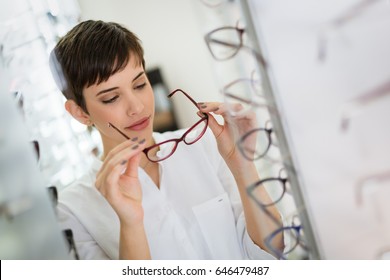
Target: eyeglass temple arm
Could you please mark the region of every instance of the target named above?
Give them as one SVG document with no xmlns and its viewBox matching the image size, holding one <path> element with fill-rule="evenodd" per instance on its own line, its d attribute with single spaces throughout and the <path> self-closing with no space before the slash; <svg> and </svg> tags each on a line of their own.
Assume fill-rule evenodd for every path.
<svg viewBox="0 0 390 280">
<path fill-rule="evenodd" d="M 382 98 L 390 93 L 390 79 L 384 83 L 372 89 L 367 92 L 362 94 L 354 99 L 345 104 L 342 113 L 341 128 L 345 131 L 348 127 L 350 119 L 356 115 L 359 114 L 363 107 L 368 105 Z"/>
<path fill-rule="evenodd" d="M 336 26 L 341 26 L 350 20 L 351 20 L 356 17 L 360 14 L 368 7 L 376 2 L 378 2 L 378 0 L 362 0 L 356 4 L 349 9 L 345 13 L 333 20 L 332 24 Z"/>
<path fill-rule="evenodd" d="M 112 124 L 110 123 L 108 123 L 108 126 L 113 128 L 119 133 L 127 139 L 131 139 L 116 127 Z"/>
<path fill-rule="evenodd" d="M 241 44 L 237 45 L 238 44 L 229 43 L 225 41 L 222 41 L 215 39 L 208 38 L 209 43 L 215 43 L 225 46 L 234 47 L 236 48 L 241 46 Z"/>
<path fill-rule="evenodd" d="M 168 95 L 169 98 L 173 96 L 176 92 L 180 92 L 184 94 L 198 109 L 199 107 L 199 106 L 196 101 L 185 92 L 184 91 L 180 89 L 177 89 L 173 91 Z"/>
</svg>

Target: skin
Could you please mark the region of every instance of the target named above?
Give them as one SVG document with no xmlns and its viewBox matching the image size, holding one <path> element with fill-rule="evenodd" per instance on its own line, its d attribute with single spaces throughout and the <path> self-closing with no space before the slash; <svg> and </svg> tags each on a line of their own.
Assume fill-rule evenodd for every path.
<svg viewBox="0 0 390 280">
<path fill-rule="evenodd" d="M 140 165 L 145 170 L 159 188 L 159 173 L 158 164 L 149 162 L 142 152 L 144 148 L 153 144 L 152 129 L 154 110 L 154 97 L 152 88 L 141 65 L 135 64 L 131 58 L 129 62 L 123 70 L 112 75 L 107 81 L 85 88 L 83 92 L 88 112 L 84 112 L 73 100 L 68 100 L 65 105 L 68 112 L 81 123 L 95 126 L 101 135 L 104 150 L 102 158 L 103 164 L 97 175 L 95 186 L 98 190 L 107 200 L 118 215 L 120 222 L 120 259 L 150 259 L 150 253 L 143 222 L 144 214 L 142 206 L 142 193 L 137 170 Z M 262 248 L 267 249 L 263 242 L 264 238 L 278 227 L 247 197 L 245 186 L 260 179 L 253 163 L 244 159 L 236 147 L 235 133 L 243 134 L 256 126 L 255 115 L 251 113 L 232 118 L 227 112 L 224 104 L 214 102 L 200 103 L 200 111 L 209 114 L 209 126 L 216 138 L 219 151 L 235 178 L 242 201 L 248 232 L 253 241 Z M 127 128 L 145 117 L 150 119 L 147 126 L 140 131 Z M 132 139 L 127 140 L 112 128 L 107 123 L 112 123 Z M 269 211 L 276 219 L 280 219 L 277 209 L 270 207 Z M 222 116 L 225 124 L 219 124 L 211 113 Z M 282 248 L 282 240 L 275 240 L 275 247 Z M 270 200 L 265 190 L 261 195 Z M 137 137 L 136 141 L 130 140 Z"/>
</svg>

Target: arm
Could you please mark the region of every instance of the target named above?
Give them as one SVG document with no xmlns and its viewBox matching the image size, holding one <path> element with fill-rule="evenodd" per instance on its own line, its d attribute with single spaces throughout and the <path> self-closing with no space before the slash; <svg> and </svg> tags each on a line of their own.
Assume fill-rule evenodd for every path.
<svg viewBox="0 0 390 280">
<path fill-rule="evenodd" d="M 119 218 L 120 224 L 119 259 L 150 259 L 150 253 L 143 223 L 144 213 L 142 205 L 142 195 L 141 186 L 138 177 L 138 168 L 142 149 L 144 148 L 144 144 L 135 143 L 131 141 L 125 141 L 110 151 L 104 161 L 103 165 L 97 175 L 95 184 L 100 193 L 104 196 L 117 214 Z"/>
<path fill-rule="evenodd" d="M 262 209 L 257 206 L 253 200 L 249 198 L 246 191 L 246 187 L 250 184 L 255 182 L 260 179 L 254 163 L 245 159 L 236 146 L 236 140 L 234 135 L 242 135 L 247 131 L 256 127 L 255 114 L 252 112 L 241 116 L 235 117 L 229 116 L 223 103 L 203 103 L 201 111 L 209 114 L 209 126 L 216 138 L 219 152 L 223 158 L 233 175 L 237 185 L 243 207 L 248 234 L 256 245 L 269 252 L 271 251 L 264 245 L 264 239 L 280 226 L 274 220 L 281 222 L 279 212 L 275 206 L 269 207 L 267 209 L 270 215 L 274 217 L 273 221 Z M 257 194 L 262 196 L 262 201 L 272 201 L 265 190 L 261 190 L 261 192 Z M 224 124 L 219 124 L 211 114 L 211 112 L 215 114 L 220 115 L 224 118 Z M 274 240 L 274 248 L 283 248 L 283 239 Z"/>
</svg>

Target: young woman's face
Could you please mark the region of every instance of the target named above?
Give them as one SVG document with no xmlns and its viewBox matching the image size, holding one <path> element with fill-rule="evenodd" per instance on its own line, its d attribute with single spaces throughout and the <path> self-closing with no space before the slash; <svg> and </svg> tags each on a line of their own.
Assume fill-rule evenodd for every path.
<svg viewBox="0 0 390 280">
<path fill-rule="evenodd" d="M 149 145 L 153 141 L 152 137 L 154 112 L 154 98 L 153 91 L 142 65 L 137 65 L 132 58 L 123 70 L 112 75 L 107 81 L 85 88 L 83 92 L 90 119 L 101 134 L 104 147 L 110 150 L 118 144 L 127 140 L 113 128 L 108 126 L 110 122 L 130 138 L 138 137 L 141 141 L 144 137 Z"/>
</svg>

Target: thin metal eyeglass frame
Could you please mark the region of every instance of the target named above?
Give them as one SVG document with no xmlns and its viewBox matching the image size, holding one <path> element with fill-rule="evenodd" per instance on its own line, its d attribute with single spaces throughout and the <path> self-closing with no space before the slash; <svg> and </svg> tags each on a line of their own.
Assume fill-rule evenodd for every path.
<svg viewBox="0 0 390 280">
<path fill-rule="evenodd" d="M 208 123 L 209 117 L 207 114 L 203 114 L 203 117 L 186 131 L 182 136 L 182 137 L 174 139 L 170 139 L 153 145 L 144 149 L 142 152 L 145 154 L 149 161 L 155 162 L 159 162 L 164 160 L 168 158 L 175 152 L 178 145 L 181 141 L 188 145 L 194 144 L 196 142 L 200 139 L 201 139 L 205 132 L 208 126 Z M 164 144 L 168 143 L 170 142 L 175 142 L 175 144 L 170 153 L 164 157 L 157 160 L 149 158 L 148 152 L 153 149 Z M 205 120 L 206 124 L 203 130 L 196 139 L 191 142 L 187 142 L 185 141 L 185 137 L 197 126 L 202 122 L 204 122 Z M 182 90 L 181 89 L 177 89 L 173 91 L 168 95 L 169 98 L 173 96 L 175 93 L 180 92 L 184 94 L 199 110 L 199 106 L 192 97 Z M 127 139 L 131 139 L 111 123 L 109 123 L 109 127 L 110 126 Z"/>
<path fill-rule="evenodd" d="M 298 247 L 298 245 L 303 245 L 302 243 L 301 236 L 300 232 L 302 231 L 302 226 L 300 225 L 293 225 L 289 226 L 281 227 L 277 229 L 264 239 L 265 245 L 280 259 L 286 259 L 285 255 L 291 253 L 294 249 Z M 293 234 L 297 235 L 296 236 L 296 242 L 288 251 L 282 252 L 281 251 L 276 249 L 271 245 L 273 240 L 278 234 L 282 232 L 286 232 L 287 231 L 293 231 Z"/>
<path fill-rule="evenodd" d="M 242 28 L 229 26 L 224 26 L 226 27 L 221 27 L 213 30 L 207 33 L 204 37 L 207 46 L 210 52 L 214 59 L 221 61 L 227 60 L 233 57 L 238 53 L 241 48 L 246 48 L 250 50 L 254 55 L 259 63 L 264 67 L 268 66 L 264 58 L 252 48 L 244 45 L 243 42 L 243 35 L 246 29 Z M 222 31 L 226 31 L 227 30 L 234 30 L 238 33 L 239 43 L 238 45 L 212 38 L 213 35 L 218 32 Z M 213 51 L 211 46 L 212 42 L 226 47 L 231 47 L 235 49 L 235 51 L 230 55 L 226 57 L 222 58 L 217 57 Z"/>
<path fill-rule="evenodd" d="M 265 107 L 269 109 L 270 111 L 274 111 L 273 110 L 270 106 L 265 103 L 267 102 L 261 103 L 257 102 L 257 101 L 246 98 L 243 98 L 238 96 L 232 91 L 230 91 L 230 87 L 231 87 L 237 84 L 248 83 L 249 83 L 255 93 L 254 97 L 260 97 L 265 98 L 262 95 L 257 93 L 256 86 L 256 82 L 254 78 L 253 77 L 255 74 L 255 70 L 253 70 L 250 79 L 246 78 L 243 78 L 237 79 L 227 84 L 222 88 L 221 92 L 225 98 L 230 98 L 242 103 L 244 103 L 250 106 L 250 109 Z M 231 112 L 232 115 L 234 115 L 234 112 Z"/>
<path fill-rule="evenodd" d="M 237 142 L 238 146 L 239 149 L 244 158 L 250 161 L 254 161 L 262 158 L 266 155 L 272 144 L 272 140 L 271 133 L 273 133 L 273 129 L 271 128 L 256 128 L 249 131 L 242 136 L 241 137 Z M 254 133 L 260 132 L 263 131 L 266 133 L 268 140 L 268 145 L 264 152 L 258 156 L 251 158 L 247 156 L 245 152 L 245 147 L 244 149 L 243 144 L 246 138 L 250 136 Z"/>
<path fill-rule="evenodd" d="M 272 178 L 267 178 L 256 182 L 248 186 L 247 189 L 248 195 L 253 199 L 254 199 L 257 204 L 262 208 L 271 206 L 277 204 L 283 198 L 285 193 L 286 193 L 286 184 L 289 180 L 285 178 L 275 177 L 270 177 Z M 274 201 L 270 203 L 266 204 L 261 202 L 257 199 L 256 198 L 254 194 L 253 194 L 256 188 L 263 184 L 268 182 L 272 182 L 273 181 L 280 181 L 283 189 L 282 195 Z"/>
</svg>

